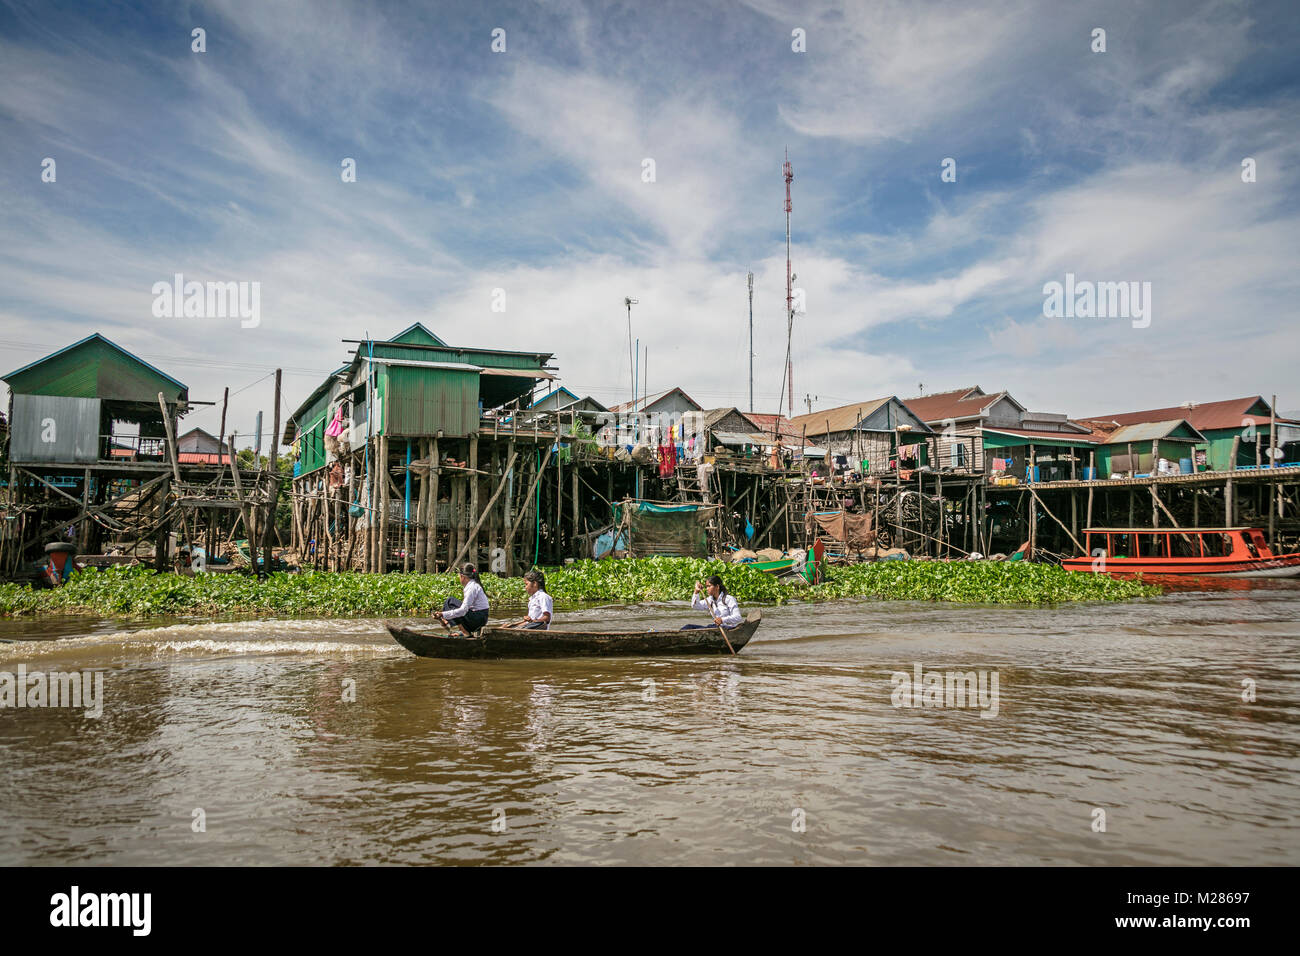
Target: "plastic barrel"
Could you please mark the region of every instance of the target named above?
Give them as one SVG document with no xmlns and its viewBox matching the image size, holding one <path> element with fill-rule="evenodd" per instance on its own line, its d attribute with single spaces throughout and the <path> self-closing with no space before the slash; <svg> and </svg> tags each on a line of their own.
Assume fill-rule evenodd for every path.
<svg viewBox="0 0 1300 956">
<path fill-rule="evenodd" d="M 1193 473 L 1193 466 L 1192 459 L 1188 458 L 1181 458 L 1179 461 L 1180 474 L 1189 474 Z"/>
<path fill-rule="evenodd" d="M 1083 480 L 1087 481 L 1096 480 L 1096 471 L 1095 467 L 1089 467 L 1085 466 L 1082 470 L 1083 474 Z"/>
</svg>

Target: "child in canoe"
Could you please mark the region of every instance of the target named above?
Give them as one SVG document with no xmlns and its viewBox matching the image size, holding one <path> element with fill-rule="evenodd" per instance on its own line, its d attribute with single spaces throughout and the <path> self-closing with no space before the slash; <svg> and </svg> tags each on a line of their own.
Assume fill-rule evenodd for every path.
<svg viewBox="0 0 1300 956">
<path fill-rule="evenodd" d="M 508 628 L 549 630 L 553 617 L 553 599 L 546 591 L 545 578 L 542 572 L 534 569 L 524 575 L 525 587 L 529 596 L 528 613 L 526 618 L 503 625 Z"/>
<path fill-rule="evenodd" d="M 721 626 L 725 629 L 731 629 L 740 624 L 743 619 L 735 598 L 727 592 L 722 580 L 718 575 L 707 578 L 707 585 L 697 580 L 692 598 L 692 608 L 708 611 L 713 620 L 713 624 L 685 624 L 682 629 L 703 629 Z M 701 598 L 701 588 L 706 588 L 706 596 Z"/>
<path fill-rule="evenodd" d="M 472 634 L 486 625 L 489 615 L 489 606 L 487 597 L 479 581 L 479 576 L 473 563 L 466 563 L 458 575 L 463 588 L 463 599 L 450 598 L 446 599 L 443 611 L 433 613 L 435 618 L 445 623 L 454 622 L 460 625 L 467 634 Z"/>
</svg>

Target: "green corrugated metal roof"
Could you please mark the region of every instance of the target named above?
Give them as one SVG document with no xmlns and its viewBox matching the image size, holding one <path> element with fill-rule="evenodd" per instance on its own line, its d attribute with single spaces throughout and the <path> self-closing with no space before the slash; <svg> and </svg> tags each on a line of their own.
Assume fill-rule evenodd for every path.
<svg viewBox="0 0 1300 956">
<path fill-rule="evenodd" d="M 390 339 L 390 341 L 419 345 L 434 345 L 441 346 L 447 344 L 420 323 L 416 322 Z"/>
<path fill-rule="evenodd" d="M 188 387 L 98 333 L 94 334 L 12 372 L 2 377 L 13 393 L 91 398 L 125 401 L 154 402 L 161 391 L 170 403 L 188 400 Z"/>
<path fill-rule="evenodd" d="M 1115 445 L 1163 439 L 1201 442 L 1206 439 L 1183 419 L 1148 422 L 1122 426 L 1110 434 L 1105 443 Z"/>
<path fill-rule="evenodd" d="M 1096 444 L 1089 434 L 1062 432 L 1060 438 L 1024 435 L 1009 431 L 1001 431 L 990 428 L 981 429 L 981 445 L 988 449 L 1027 446 L 1031 444 L 1037 446 L 1074 448 L 1091 447 Z"/>
</svg>

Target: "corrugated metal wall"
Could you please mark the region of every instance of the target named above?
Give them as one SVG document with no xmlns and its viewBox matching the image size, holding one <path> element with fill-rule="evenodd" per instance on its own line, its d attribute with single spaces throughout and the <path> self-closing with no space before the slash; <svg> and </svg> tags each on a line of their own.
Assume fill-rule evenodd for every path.
<svg viewBox="0 0 1300 956">
<path fill-rule="evenodd" d="M 478 373 L 464 370 L 436 369 L 396 365 L 382 367 L 380 388 L 384 398 L 384 432 L 390 436 L 429 436 L 441 429 L 447 437 L 466 435 L 477 430 L 479 419 L 478 407 L 479 393 Z"/>
<path fill-rule="evenodd" d="M 324 445 L 324 432 L 326 425 L 325 419 L 321 418 L 311 427 L 304 431 L 300 443 L 300 454 L 299 458 L 300 474 L 305 474 L 326 466 L 326 455 Z"/>
<path fill-rule="evenodd" d="M 92 463 L 98 460 L 101 399 L 57 396 L 14 394 L 13 399 L 13 418 L 11 424 L 10 458 L 16 462 Z"/>
</svg>

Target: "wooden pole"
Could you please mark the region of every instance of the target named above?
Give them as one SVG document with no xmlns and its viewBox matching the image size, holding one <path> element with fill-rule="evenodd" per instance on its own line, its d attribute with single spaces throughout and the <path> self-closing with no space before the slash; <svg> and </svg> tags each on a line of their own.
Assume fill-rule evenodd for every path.
<svg viewBox="0 0 1300 956">
<path fill-rule="evenodd" d="M 524 508 L 520 509 L 517 519 L 508 530 L 503 547 L 509 552 L 513 538 L 520 526 L 524 524 L 532 509 L 527 506 L 527 502 L 532 502 L 534 492 L 540 483 L 546 467 L 553 453 L 554 448 L 549 448 L 543 458 L 541 464 L 533 478 L 524 499 L 526 504 Z M 537 559 L 534 555 L 534 564 Z"/>
<path fill-rule="evenodd" d="M 485 509 L 478 517 L 462 549 L 451 562 L 452 567 L 457 566 L 473 542 L 477 540 L 477 534 L 505 486 L 507 476 L 503 474 Z M 513 466 L 515 458 L 513 457 L 507 462 L 506 473 Z"/>
<path fill-rule="evenodd" d="M 895 473 L 896 482 L 895 521 L 895 546 L 899 548 L 902 544 L 902 527 L 901 506 L 903 487 L 900 467 Z M 901 467 L 901 454 L 895 459 Z"/>
<path fill-rule="evenodd" d="M 1275 523 L 1280 504 L 1281 485 L 1273 482 L 1267 490 L 1269 499 L 1268 542 L 1270 549 L 1276 553 L 1278 549 L 1275 537 Z M 1269 469 L 1276 468 L 1277 437 L 1276 394 L 1273 394 L 1270 412 L 1270 440 Z"/>
<path fill-rule="evenodd" d="M 479 508 L 480 477 L 478 473 L 479 451 L 479 439 L 476 433 L 469 438 L 469 467 L 471 471 L 468 476 L 469 486 L 469 509 L 467 519 L 474 522 L 473 527 L 468 536 L 468 547 L 472 562 L 477 566 L 479 549 L 477 533 L 482 524 Z M 459 556 L 453 563 L 453 567 L 460 563 Z"/>
<path fill-rule="evenodd" d="M 225 429 L 227 417 L 227 413 L 229 393 L 229 388 L 227 385 L 224 390 L 222 408 L 220 431 L 218 438 L 218 448 L 219 450 L 225 447 Z"/>
<path fill-rule="evenodd" d="M 562 458 L 557 451 L 557 479 L 555 489 L 554 525 L 553 534 L 552 557 L 558 561 L 560 554 L 561 525 L 563 508 L 563 465 Z M 555 429 L 557 450 L 558 450 L 560 436 L 559 413 L 557 413 Z"/>
<path fill-rule="evenodd" d="M 1231 527 L 1236 526 L 1236 502 L 1234 498 L 1234 481 L 1230 474 L 1225 483 L 1225 502 L 1224 506 L 1225 512 L 1225 525 Z M 1236 472 L 1241 436 L 1236 434 L 1233 439 L 1230 454 L 1229 472 Z"/>
<path fill-rule="evenodd" d="M 1071 527 L 1070 529 L 1072 537 L 1077 541 L 1078 532 L 1077 511 L 1077 493 L 1075 489 L 1070 489 L 1069 493 L 1070 499 L 1070 509 L 1071 515 L 1070 519 Z"/>
<path fill-rule="evenodd" d="M 424 573 L 427 542 L 427 508 L 428 470 L 421 470 L 418 479 L 418 486 L 416 496 L 415 523 L 414 569 L 417 573 Z M 417 438 L 416 453 L 421 462 L 427 457 L 427 440 Z"/>
<path fill-rule="evenodd" d="M 764 531 L 755 537 L 755 542 L 762 538 L 763 534 L 767 534 L 771 532 L 773 528 L 785 513 L 789 505 L 789 500 L 787 500 L 776 514 L 768 523 Z"/>
<path fill-rule="evenodd" d="M 403 485 L 403 522 L 402 527 L 403 573 L 409 573 L 412 559 L 410 493 L 411 472 L 410 467 L 412 451 L 411 446 L 411 437 L 406 437 L 406 468 Z"/>
<path fill-rule="evenodd" d="M 499 546 L 498 521 L 497 508 L 493 506 L 484 509 L 488 514 L 485 522 L 488 559 L 487 566 L 490 570 Z M 491 476 L 500 475 L 503 482 L 507 473 L 503 470 L 499 470 L 502 460 L 498 445 L 494 442 L 492 446 L 488 471 Z M 504 501 L 507 496 L 503 495 L 500 500 Z"/>
<path fill-rule="evenodd" d="M 518 484 L 518 478 L 514 470 L 506 470 L 510 482 L 509 489 L 502 503 L 502 510 L 500 518 L 500 530 L 503 538 L 513 520 L 515 505 L 514 498 Z M 513 552 L 502 543 L 505 560 L 505 571 L 508 576 L 514 576 L 514 567 Z M 515 420 L 512 416 L 512 425 L 511 436 L 507 444 L 507 457 L 516 455 Z"/>
<path fill-rule="evenodd" d="M 171 423 L 171 417 L 168 411 L 167 405 L 163 392 L 158 392 L 158 399 L 162 415 L 162 419 L 174 478 L 179 485 L 180 477 L 176 446 Z"/>
<path fill-rule="evenodd" d="M 1089 528 L 1093 526 L 1092 516 L 1093 512 L 1094 485 L 1090 483 L 1088 490 L 1088 495 L 1085 522 L 1085 528 Z M 1089 472 L 1092 481 L 1096 481 L 1097 475 L 1095 469 L 1095 451 L 1090 451 L 1089 456 Z"/>
<path fill-rule="evenodd" d="M 936 531 L 936 557 L 942 556 L 944 530 L 945 504 L 942 491 L 942 475 L 936 471 L 936 494 L 938 498 L 939 510 Z M 936 463 L 937 461 L 937 440 L 935 440 Z"/>
<path fill-rule="evenodd" d="M 570 550 L 575 550 L 578 537 L 582 532 L 579 493 L 579 479 L 577 461 L 571 462 L 571 486 L 572 508 L 573 536 L 570 541 Z M 581 553 L 569 556 L 580 557 Z M 570 447 L 575 447 L 577 443 L 573 443 Z"/>
<path fill-rule="evenodd" d="M 428 532 L 429 538 L 427 547 L 429 556 L 426 561 L 426 570 L 430 573 L 437 573 L 437 531 L 438 523 L 440 471 L 439 440 L 435 436 L 432 441 L 431 454 L 431 486 L 429 495 L 430 501 L 428 516 L 429 527 Z"/>
<path fill-rule="evenodd" d="M 242 482 L 235 453 L 234 438 L 228 438 L 228 444 L 232 474 L 240 513 L 244 521 L 246 532 L 249 525 L 249 520 L 242 489 Z"/>
<path fill-rule="evenodd" d="M 1262 484 L 1258 479 L 1262 476 L 1261 468 L 1262 460 L 1261 449 L 1262 443 L 1258 436 L 1258 432 L 1256 430 L 1254 445 L 1254 454 L 1256 499 L 1255 508 L 1256 522 L 1262 509 Z"/>
<path fill-rule="evenodd" d="M 1031 485 L 1029 489 L 1031 497 L 1027 502 L 1029 531 L 1029 554 L 1025 557 L 1029 560 L 1032 560 L 1036 550 L 1037 540 L 1037 510 L 1035 503 L 1037 496 Z M 1044 510 L 1047 510 L 1044 505 Z"/>
<path fill-rule="evenodd" d="M 269 460 L 269 470 L 267 515 L 264 532 L 263 563 L 264 571 L 269 574 L 273 570 L 272 544 L 280 482 L 278 470 L 278 448 L 280 437 L 280 422 L 282 370 L 277 368 L 275 373 L 273 431 L 270 437 Z M 323 526 L 328 530 L 328 516 Z M 318 552 L 321 539 L 318 537 Z"/>
</svg>

